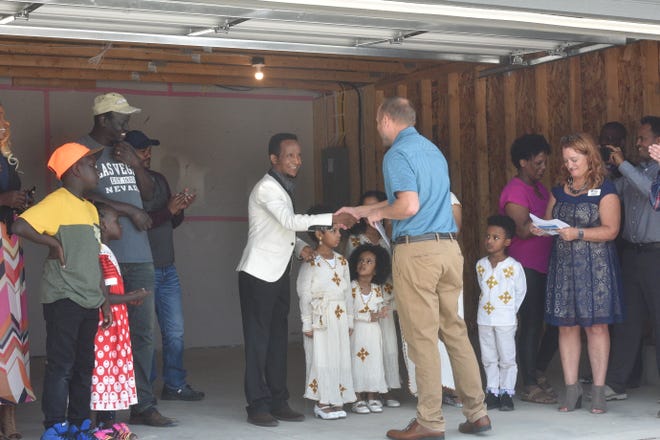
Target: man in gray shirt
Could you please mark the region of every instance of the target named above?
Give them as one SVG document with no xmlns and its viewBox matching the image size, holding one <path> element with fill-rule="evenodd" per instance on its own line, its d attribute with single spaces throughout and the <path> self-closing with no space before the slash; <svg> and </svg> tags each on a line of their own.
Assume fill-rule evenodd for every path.
<svg viewBox="0 0 660 440">
<path fill-rule="evenodd" d="M 130 106 L 122 95 L 115 93 L 106 93 L 95 98 L 93 107 L 94 125 L 90 133 L 77 141 L 90 148 L 105 147 L 96 162 L 100 178 L 95 192 L 87 194 L 90 199 L 103 202 L 113 207 L 121 214 L 122 238 L 111 242 L 110 246 L 120 265 L 126 291 L 132 291 L 142 288 L 154 292 L 154 269 L 150 246 L 146 230 L 151 226 L 151 219 L 143 208 L 143 201 L 153 198 L 154 184 L 133 148 L 124 141 L 130 117 L 141 110 Z M 175 421 L 160 414 L 156 408 L 156 402 L 149 377 L 151 373 L 154 347 L 153 332 L 155 317 L 154 295 L 148 295 L 140 305 L 128 305 L 128 310 L 138 402 L 131 407 L 130 423 L 154 426 L 172 426 Z M 109 424 L 115 415 L 107 412 L 99 412 L 99 416 L 111 419 L 99 421 Z"/>
<path fill-rule="evenodd" d="M 624 159 L 622 148 L 610 147 L 612 152 L 610 161 L 623 176 L 615 181 L 618 192 L 622 199 L 624 211 L 624 227 L 622 236 L 625 242 L 622 257 L 622 273 L 625 298 L 625 322 L 613 326 L 612 333 L 610 359 L 606 381 L 606 400 L 623 400 L 627 398 L 626 385 L 635 362 L 642 335 L 642 327 L 648 318 L 653 322 L 656 341 L 660 341 L 660 269 L 660 214 L 654 211 L 649 201 L 649 192 L 659 169 L 659 164 L 650 158 L 649 147 L 660 142 L 660 116 L 646 116 L 641 119 L 636 145 L 638 149 L 640 161 L 639 165 L 635 166 Z M 660 372 L 660 348 L 656 352 L 657 365 Z"/>
</svg>

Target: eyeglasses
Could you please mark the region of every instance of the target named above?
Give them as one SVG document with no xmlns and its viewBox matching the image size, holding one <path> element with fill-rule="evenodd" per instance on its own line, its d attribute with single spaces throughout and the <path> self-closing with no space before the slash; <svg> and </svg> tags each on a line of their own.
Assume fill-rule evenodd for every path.
<svg viewBox="0 0 660 440">
<path fill-rule="evenodd" d="M 375 264 L 376 262 L 375 260 L 368 258 L 362 258 L 358 260 L 358 264 L 362 263 L 367 264 Z"/>
</svg>

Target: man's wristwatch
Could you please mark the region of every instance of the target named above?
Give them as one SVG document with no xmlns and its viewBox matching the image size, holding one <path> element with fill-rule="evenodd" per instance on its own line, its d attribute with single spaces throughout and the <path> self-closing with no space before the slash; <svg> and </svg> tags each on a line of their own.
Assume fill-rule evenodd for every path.
<svg viewBox="0 0 660 440">
<path fill-rule="evenodd" d="M 584 238 L 584 230 L 580 228 L 578 230 L 578 239 L 583 240 Z"/>
</svg>

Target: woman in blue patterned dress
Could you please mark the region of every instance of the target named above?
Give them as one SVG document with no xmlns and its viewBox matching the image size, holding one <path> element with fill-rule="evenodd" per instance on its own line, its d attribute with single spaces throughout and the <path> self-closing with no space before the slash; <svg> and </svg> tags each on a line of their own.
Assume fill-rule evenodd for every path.
<svg viewBox="0 0 660 440">
<path fill-rule="evenodd" d="M 562 220 L 570 226 L 558 230 L 553 245 L 549 266 L 545 312 L 545 322 L 559 327 L 559 346 L 566 389 L 566 394 L 559 411 L 571 411 L 581 406 L 582 391 L 578 379 L 578 371 L 581 349 L 581 327 L 586 331 L 588 352 L 593 374 L 592 401 L 591 412 L 598 414 L 606 412 L 604 388 L 610 345 L 608 324 L 622 321 L 621 281 L 618 258 L 613 240 L 617 235 L 620 224 L 620 203 L 613 183 L 605 178 L 605 169 L 596 142 L 587 134 L 581 133 L 562 137 L 561 142 L 564 165 L 560 184 L 552 189 L 546 217 Z M 533 233 L 540 235 L 542 231 L 533 227 Z"/>
</svg>

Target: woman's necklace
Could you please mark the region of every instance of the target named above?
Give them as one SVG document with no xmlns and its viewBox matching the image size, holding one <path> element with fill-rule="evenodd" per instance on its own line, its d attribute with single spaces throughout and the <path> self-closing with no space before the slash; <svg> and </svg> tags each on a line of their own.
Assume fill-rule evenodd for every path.
<svg viewBox="0 0 660 440">
<path fill-rule="evenodd" d="M 577 195 L 584 191 L 587 187 L 587 182 L 586 179 L 582 187 L 578 189 L 577 190 L 573 188 L 573 180 L 572 176 L 568 178 L 568 188 L 571 194 L 576 195 Z"/>
</svg>

